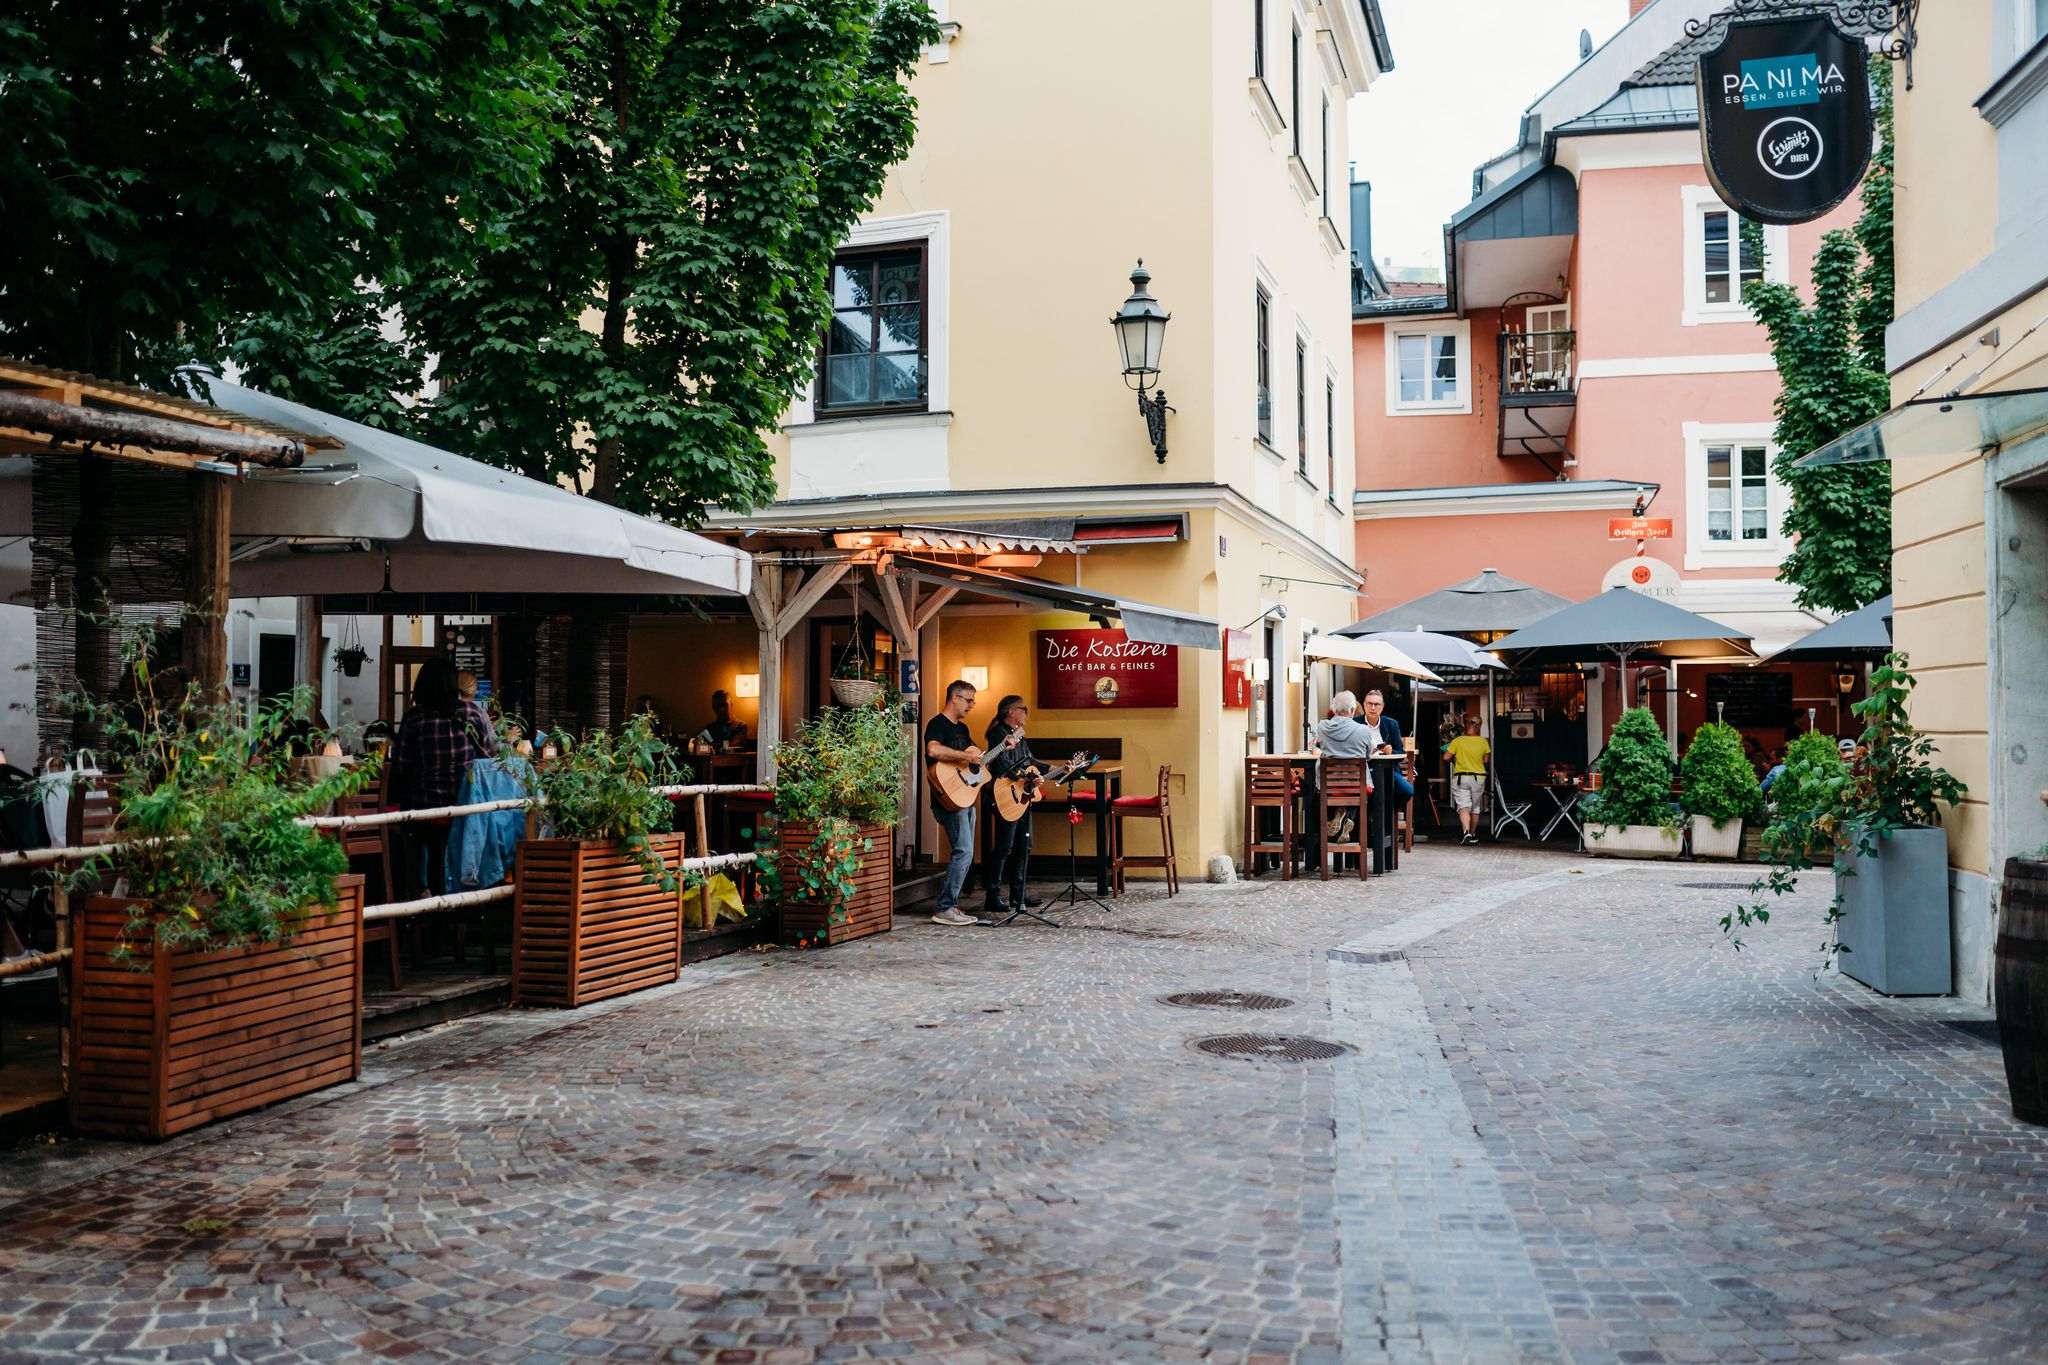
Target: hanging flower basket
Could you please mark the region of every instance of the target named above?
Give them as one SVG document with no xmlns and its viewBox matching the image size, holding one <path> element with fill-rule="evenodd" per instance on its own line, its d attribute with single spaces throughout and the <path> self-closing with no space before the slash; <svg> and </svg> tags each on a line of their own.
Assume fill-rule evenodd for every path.
<svg viewBox="0 0 2048 1365">
<path fill-rule="evenodd" d="M 831 682 L 831 689 L 835 698 L 841 705 L 849 707 L 871 705 L 881 696 L 882 688 L 879 682 L 865 678 L 833 678 Z"/>
<path fill-rule="evenodd" d="M 367 651 L 360 648 L 345 648 L 336 651 L 335 662 L 343 675 L 350 678 L 358 677 L 367 661 Z"/>
</svg>

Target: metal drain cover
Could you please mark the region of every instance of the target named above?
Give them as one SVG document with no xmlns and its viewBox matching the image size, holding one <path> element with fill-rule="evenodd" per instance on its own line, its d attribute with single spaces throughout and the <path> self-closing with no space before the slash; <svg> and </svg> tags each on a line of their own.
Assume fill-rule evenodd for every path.
<svg viewBox="0 0 2048 1365">
<path fill-rule="evenodd" d="M 1290 1007 L 1294 1002 L 1287 998 L 1261 993 L 1230 990 L 1186 992 L 1160 997 L 1161 1003 L 1180 1007 L 1246 1010 L 1272 1010 Z"/>
<path fill-rule="evenodd" d="M 1718 882 L 1689 882 L 1676 884 L 1681 888 L 1690 889 L 1721 890 L 1749 890 L 1753 883 L 1741 881 L 1720 881 Z"/>
<path fill-rule="evenodd" d="M 1278 1035 L 1234 1034 L 1197 1039 L 1191 1044 L 1195 1049 L 1211 1055 L 1250 1060 L 1293 1062 L 1329 1060 L 1345 1055 L 1349 1050 L 1343 1045 L 1310 1037 Z"/>
</svg>

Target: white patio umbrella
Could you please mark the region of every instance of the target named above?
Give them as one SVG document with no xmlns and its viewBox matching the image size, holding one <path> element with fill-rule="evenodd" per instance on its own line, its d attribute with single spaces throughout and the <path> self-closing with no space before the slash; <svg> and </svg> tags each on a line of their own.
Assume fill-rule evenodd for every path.
<svg viewBox="0 0 2048 1365">
<path fill-rule="evenodd" d="M 1440 676 L 1396 646 L 1383 641 L 1353 638 L 1329 634 L 1319 634 L 1305 638 L 1303 645 L 1303 697 L 1302 711 L 1305 734 L 1312 729 L 1309 665 L 1320 662 L 1353 666 L 1431 682 L 1441 682 Z"/>
</svg>

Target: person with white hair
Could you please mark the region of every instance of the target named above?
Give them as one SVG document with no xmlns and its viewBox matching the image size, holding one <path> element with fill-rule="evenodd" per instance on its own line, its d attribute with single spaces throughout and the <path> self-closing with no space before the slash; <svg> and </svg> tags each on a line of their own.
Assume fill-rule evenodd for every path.
<svg viewBox="0 0 2048 1365">
<path fill-rule="evenodd" d="M 1378 731 L 1358 720 L 1358 700 L 1351 691 L 1339 691 L 1332 699 L 1328 716 L 1319 723 L 1314 734 L 1316 750 L 1321 758 L 1367 758 L 1378 745 Z M 1349 842 L 1353 818 L 1348 812 L 1333 817 L 1328 835 L 1335 843 Z M 1365 767 L 1365 791 L 1372 791 L 1372 775 L 1368 763 Z M 1319 772 L 1310 774 L 1313 787 L 1320 786 Z M 1313 800 L 1313 789 L 1305 795 Z"/>
</svg>

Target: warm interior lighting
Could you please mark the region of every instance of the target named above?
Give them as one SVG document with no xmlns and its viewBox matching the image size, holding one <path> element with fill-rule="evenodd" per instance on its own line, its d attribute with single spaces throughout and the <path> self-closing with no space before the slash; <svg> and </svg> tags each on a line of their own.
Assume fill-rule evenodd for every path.
<svg viewBox="0 0 2048 1365">
<path fill-rule="evenodd" d="M 960 669 L 960 679 L 979 691 L 985 691 L 988 687 L 989 669 L 985 666 L 970 666 Z"/>
<path fill-rule="evenodd" d="M 742 673 L 734 676 L 733 697 L 745 699 L 759 698 L 760 692 L 760 677 L 758 673 Z"/>
</svg>

